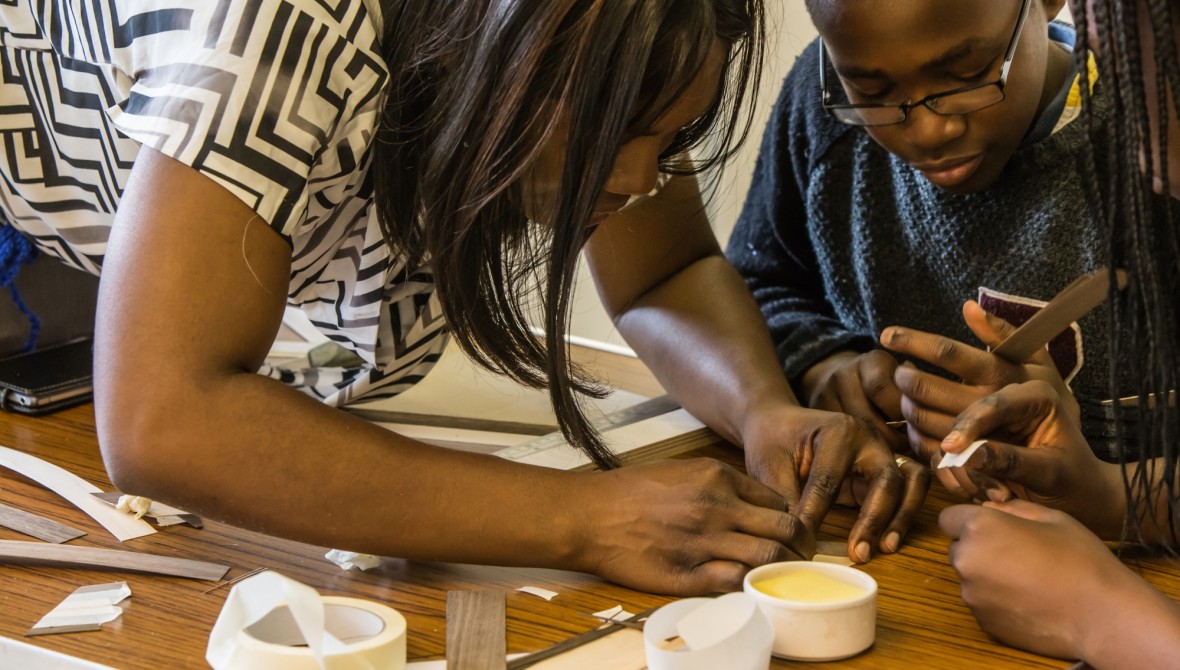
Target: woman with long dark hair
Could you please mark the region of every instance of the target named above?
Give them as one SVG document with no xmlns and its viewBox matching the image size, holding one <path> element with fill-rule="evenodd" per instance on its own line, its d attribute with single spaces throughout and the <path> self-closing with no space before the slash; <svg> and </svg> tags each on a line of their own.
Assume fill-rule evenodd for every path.
<svg viewBox="0 0 1180 670">
<path fill-rule="evenodd" d="M 96 419 L 105 461 L 116 486 L 239 525 L 316 544 L 402 557 L 578 569 L 639 588 L 680 593 L 733 589 L 750 565 L 811 552 L 814 529 L 841 488 L 863 506 L 848 551 L 864 561 L 879 547 L 893 551 L 920 504 L 928 476 L 918 467 L 902 472 L 884 443 L 842 415 L 800 409 L 778 369 L 761 317 L 709 231 L 694 174 L 721 165 L 749 127 L 742 107 L 761 68 L 762 0 L 227 0 L 194 7 L 165 0 L 61 6 L 20 0 L 0 6 L 6 79 L 0 94 L 4 219 L 44 252 L 102 276 L 96 334 Z M 448 330 L 475 361 L 534 387 L 548 386 L 563 433 L 608 471 L 589 474 L 557 472 L 427 446 L 350 416 L 333 407 L 399 392 L 424 375 L 441 353 Z M 752 479 L 712 461 L 665 462 L 622 469 L 583 415 L 578 398 L 602 390 L 572 366 L 564 343 L 575 260 L 583 248 L 617 327 L 683 405 L 744 450 Z M 324 333 L 359 356 L 361 365 L 296 372 L 260 368 L 287 303 L 298 305 Z M 525 293 L 540 283 L 545 341 L 535 340 L 525 319 Z"/>
<path fill-rule="evenodd" d="M 1180 607 L 1122 564 L 1100 540 L 1128 542 L 1155 548 L 1174 557 L 1180 545 L 1180 483 L 1177 471 L 1180 437 L 1175 394 L 1180 377 L 1178 304 L 1180 300 L 1180 211 L 1174 199 L 1180 198 L 1180 51 L 1180 1 L 1089 0 L 1074 7 L 1080 35 L 1089 35 L 1091 46 L 1079 50 L 1095 54 L 1101 75 L 1099 91 L 1117 122 L 1092 136 L 1093 150 L 1084 168 L 1093 180 L 1094 205 L 1105 226 L 1109 266 L 1127 270 L 1126 290 L 1110 286 L 1111 390 L 1117 401 L 1110 406 L 1120 448 L 1120 463 L 1103 463 L 1094 458 L 1064 400 L 1043 381 L 1010 386 L 976 403 L 957 418 L 953 432 L 941 444 L 947 452 L 960 452 L 978 438 L 990 438 L 960 471 L 965 482 L 996 502 L 947 508 L 939 521 L 952 538 L 951 559 L 962 580 L 962 594 L 984 629 L 1005 642 L 1045 654 L 1086 661 L 1092 667 L 1164 668 L 1180 663 Z M 1153 193 L 1171 194 L 1161 203 Z"/>
</svg>

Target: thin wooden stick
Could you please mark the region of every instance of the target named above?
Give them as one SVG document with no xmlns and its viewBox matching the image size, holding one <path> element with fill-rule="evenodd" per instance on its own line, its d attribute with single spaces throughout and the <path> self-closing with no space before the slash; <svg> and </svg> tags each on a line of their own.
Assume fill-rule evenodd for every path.
<svg viewBox="0 0 1180 670">
<path fill-rule="evenodd" d="M 522 422 L 485 419 L 373 409 L 357 408 L 345 408 L 349 413 L 372 422 L 403 424 L 522 435 L 540 436 L 552 433 L 557 426 Z"/>
<path fill-rule="evenodd" d="M 69 526 L 23 510 L 0 504 L 0 525 L 16 531 L 47 542 L 56 543 L 61 543 L 84 536 L 86 533 Z"/>
<path fill-rule="evenodd" d="M 245 573 L 229 580 L 223 581 L 208 589 L 202 592 L 203 595 L 208 594 L 215 590 L 231 585 L 259 573 L 267 570 L 270 568 L 260 567 Z"/>
<path fill-rule="evenodd" d="M 1106 300 L 1110 281 L 1108 269 L 1104 269 L 1084 276 L 1073 282 L 1059 293 L 992 351 L 995 355 L 1017 364 L 1023 363 L 1034 353 L 1045 346 L 1072 323 L 1081 318 Z M 1115 277 L 1117 286 L 1120 290 L 1126 286 L 1127 280 L 1125 271 L 1118 270 Z"/>
<path fill-rule="evenodd" d="M 37 542 L 9 541 L 0 541 L 0 563 L 28 563 L 51 564 L 102 569 L 128 570 L 211 581 L 220 580 L 228 570 L 229 566 L 187 559 L 175 558 L 138 552 L 49 544 Z"/>
</svg>

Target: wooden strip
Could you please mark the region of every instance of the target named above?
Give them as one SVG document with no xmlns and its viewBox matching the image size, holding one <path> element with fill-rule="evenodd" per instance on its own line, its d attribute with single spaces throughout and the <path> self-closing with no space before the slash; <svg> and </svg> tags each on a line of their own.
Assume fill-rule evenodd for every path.
<svg viewBox="0 0 1180 670">
<path fill-rule="evenodd" d="M 1110 281 L 1107 268 L 1077 279 L 1059 293 L 992 351 L 995 355 L 1017 364 L 1022 363 L 1070 326 L 1106 300 Z M 1120 290 L 1126 286 L 1127 280 L 1126 273 L 1120 269 L 1116 274 L 1117 285 Z"/>
<path fill-rule="evenodd" d="M 121 541 L 153 534 L 157 531 L 148 523 L 118 511 L 96 499 L 91 494 L 101 490 L 74 474 L 58 466 L 28 454 L 0 445 L 0 465 L 27 477 L 63 497 L 94 519 Z"/>
<path fill-rule="evenodd" d="M 127 570 L 210 581 L 220 580 L 228 570 L 229 566 L 187 559 L 175 558 L 138 552 L 18 541 L 0 541 L 0 563 L 23 563 L 48 564 L 105 569 Z"/>
<path fill-rule="evenodd" d="M 447 595 L 446 626 L 446 657 L 448 670 L 506 670 L 506 604 L 504 591 L 449 591 Z"/>
<path fill-rule="evenodd" d="M 86 533 L 56 521 L 9 506 L 0 504 L 0 526 L 2 526 L 44 541 L 54 543 L 61 543 L 84 536 Z"/>
<path fill-rule="evenodd" d="M 357 408 L 346 408 L 347 413 L 372 422 L 404 424 L 501 433 L 538 436 L 546 435 L 556 430 L 556 426 L 550 425 L 431 414 Z"/>
</svg>

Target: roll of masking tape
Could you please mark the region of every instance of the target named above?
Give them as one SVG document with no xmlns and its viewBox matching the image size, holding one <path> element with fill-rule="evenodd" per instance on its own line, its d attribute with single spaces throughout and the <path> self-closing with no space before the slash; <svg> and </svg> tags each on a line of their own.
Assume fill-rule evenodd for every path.
<svg viewBox="0 0 1180 670">
<path fill-rule="evenodd" d="M 406 622 L 402 615 L 388 606 L 358 598 L 323 597 L 312 588 L 274 572 L 265 572 L 241 582 L 232 590 L 211 633 L 205 658 L 215 670 L 315 670 L 319 668 L 334 670 L 400 670 L 406 667 Z"/>
<path fill-rule="evenodd" d="M 647 665 L 650 670 L 715 670 L 722 667 L 731 670 L 765 670 L 769 667 L 775 631 L 749 594 L 738 592 L 714 598 L 692 598 L 676 601 L 664 606 L 650 616 L 643 627 Z"/>
</svg>

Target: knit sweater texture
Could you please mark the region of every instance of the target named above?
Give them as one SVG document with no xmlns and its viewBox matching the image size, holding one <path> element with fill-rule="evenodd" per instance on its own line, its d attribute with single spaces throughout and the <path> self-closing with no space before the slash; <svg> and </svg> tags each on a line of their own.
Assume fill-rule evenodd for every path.
<svg viewBox="0 0 1180 670">
<path fill-rule="evenodd" d="M 1100 269 L 1104 261 L 1102 232 L 1087 200 L 1088 182 L 1079 169 L 1079 158 L 1089 141 L 1083 120 L 1019 148 L 993 186 L 977 194 L 957 195 L 940 190 L 915 169 L 874 142 L 865 131 L 838 123 L 822 107 L 817 75 L 817 42 L 803 52 L 787 77 L 765 133 L 746 204 L 728 244 L 727 255 L 746 280 L 768 322 L 781 365 L 796 389 L 806 370 L 839 350 L 868 351 L 878 346 L 878 334 L 890 325 L 907 326 L 981 346 L 962 320 L 962 304 L 976 298 L 988 310 L 1019 324 L 1078 276 Z M 1099 308 L 1054 340 L 1049 351 L 1086 411 L 1085 431 L 1099 457 L 1114 460 L 1111 426 L 1100 420 L 1100 401 L 1109 397 L 1108 336 L 1105 312 Z M 1099 89 L 1095 89 L 1095 119 L 1099 126 L 1107 122 Z"/>
</svg>

